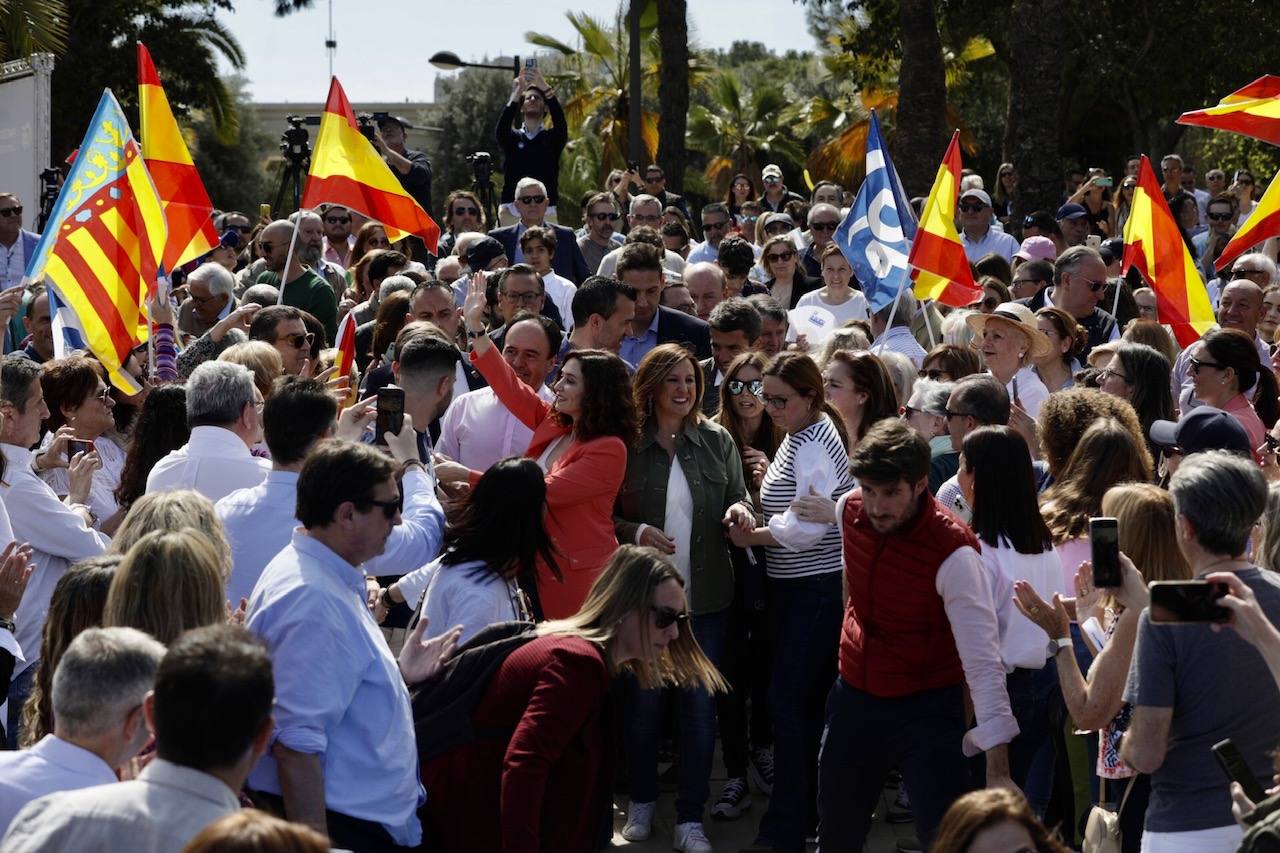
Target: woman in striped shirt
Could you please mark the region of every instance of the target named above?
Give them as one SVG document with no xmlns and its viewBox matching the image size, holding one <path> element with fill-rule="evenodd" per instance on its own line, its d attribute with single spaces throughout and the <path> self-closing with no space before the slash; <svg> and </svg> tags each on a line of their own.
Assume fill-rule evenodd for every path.
<svg viewBox="0 0 1280 853">
<path fill-rule="evenodd" d="M 841 599 L 841 541 L 836 525 L 801 521 L 789 508 L 795 497 L 816 494 L 836 499 L 854 487 L 848 471 L 847 441 L 840 415 L 825 400 L 821 372 L 807 355 L 783 352 L 764 370 L 762 398 L 769 416 L 786 434 L 763 479 L 761 501 L 765 526 L 748 531 L 733 526 L 730 536 L 738 547 L 765 546 L 767 575 L 774 620 L 775 659 L 770 694 L 774 725 L 774 786 L 769 808 L 760 825 L 758 843 L 781 849 L 803 849 L 805 837 L 816 827 L 816 771 L 826 696 L 834 681 L 843 603 Z"/>
</svg>

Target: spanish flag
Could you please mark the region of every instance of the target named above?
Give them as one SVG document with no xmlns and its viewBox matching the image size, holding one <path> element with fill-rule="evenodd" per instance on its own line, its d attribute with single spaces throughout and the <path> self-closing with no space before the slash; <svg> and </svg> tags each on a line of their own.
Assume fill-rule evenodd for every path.
<svg viewBox="0 0 1280 853">
<path fill-rule="evenodd" d="M 1262 197 L 1248 217 L 1225 247 L 1222 253 L 1215 263 L 1216 270 L 1220 271 L 1227 267 L 1238 257 L 1268 238 L 1280 235 L 1280 173 L 1277 174 Z"/>
<path fill-rule="evenodd" d="M 956 307 L 964 307 L 981 298 L 983 291 L 976 285 L 955 224 L 956 207 L 962 166 L 959 145 L 959 131 L 956 130 L 940 166 L 932 189 L 926 201 L 908 259 L 915 282 L 914 293 L 921 300 L 933 300 Z"/>
<path fill-rule="evenodd" d="M 137 43 L 139 90 L 140 134 L 144 159 L 161 199 L 168 226 L 168 236 L 163 257 L 163 270 L 170 272 L 185 263 L 209 252 L 218 245 L 218 236 L 212 224 L 212 205 L 173 114 L 148 50 L 142 43 Z"/>
<path fill-rule="evenodd" d="M 390 240 L 394 242 L 410 234 L 419 236 L 431 252 L 435 254 L 440 228 L 403 187 L 373 145 L 360 131 L 352 108 L 336 76 L 332 81 L 311 162 L 308 178 L 301 202 L 303 208 L 312 208 L 323 203 L 340 204 L 383 224 Z"/>
<path fill-rule="evenodd" d="M 1182 348 L 1190 346 L 1216 323 L 1205 286 L 1168 206 L 1148 158 L 1144 155 L 1141 160 L 1138 179 L 1124 233 L 1123 273 L 1135 267 L 1156 293 L 1159 322 L 1170 325 Z"/>
<path fill-rule="evenodd" d="M 1180 124 L 1207 127 L 1234 132 L 1253 137 L 1274 145 L 1280 145 L 1280 76 L 1266 75 L 1226 96 L 1215 106 L 1183 113 L 1176 121 Z"/>
<path fill-rule="evenodd" d="M 356 327 L 355 316 L 352 311 L 348 311 L 339 324 L 336 333 L 336 342 L 337 354 L 334 364 L 334 378 L 349 378 L 355 365 L 356 337 Z M 356 402 L 357 390 L 354 383 L 348 386 L 347 393 L 343 406 L 347 408 Z"/>
<path fill-rule="evenodd" d="M 142 388 L 123 367 L 132 349 L 147 339 L 148 328 L 143 308 L 147 295 L 155 288 L 167 236 L 165 216 L 160 199 L 123 112 L 111 91 L 106 89 L 57 200 L 52 215 L 27 265 L 26 280 L 47 279 L 59 300 L 74 313 L 90 351 L 106 369 L 112 384 L 126 393 L 139 393 Z"/>
</svg>

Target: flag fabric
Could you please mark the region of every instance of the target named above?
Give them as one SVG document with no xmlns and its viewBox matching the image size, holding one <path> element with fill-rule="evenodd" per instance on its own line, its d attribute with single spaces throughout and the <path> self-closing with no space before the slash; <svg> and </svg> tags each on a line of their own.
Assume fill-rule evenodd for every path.
<svg viewBox="0 0 1280 853">
<path fill-rule="evenodd" d="M 62 358 L 74 352 L 88 349 L 85 333 L 73 311 L 59 300 L 53 289 L 49 289 L 47 293 L 49 300 L 49 306 L 53 339 L 54 358 Z"/>
<path fill-rule="evenodd" d="M 1280 173 L 1277 173 L 1254 209 L 1232 237 L 1215 263 L 1215 268 L 1220 271 L 1226 268 L 1239 256 L 1270 237 L 1280 236 Z"/>
<path fill-rule="evenodd" d="M 334 378 L 350 377 L 353 368 L 355 364 L 356 342 L 356 324 L 354 312 L 348 311 L 339 324 L 336 333 L 337 356 L 334 363 Z M 343 406 L 352 406 L 356 401 L 357 390 L 353 382 L 348 388 L 348 392 Z"/>
<path fill-rule="evenodd" d="M 336 76 L 332 82 L 316 141 L 301 206 L 309 209 L 323 203 L 340 204 L 382 224 L 392 243 L 410 234 L 419 236 L 431 252 L 436 253 L 440 228 L 402 185 L 370 141 L 360 131 L 352 108 Z"/>
<path fill-rule="evenodd" d="M 155 289 L 167 233 L 162 203 L 146 169 L 139 147 L 112 92 L 105 90 L 76 159 L 66 179 L 43 234 L 28 263 L 25 281 L 46 279 L 58 301 L 73 313 L 88 349 L 103 364 L 113 385 L 130 394 L 142 389 L 123 366 L 133 348 L 147 339 L 147 321 L 143 308 L 147 295 Z"/>
<path fill-rule="evenodd" d="M 171 109 L 148 50 L 142 43 L 137 43 L 137 56 L 139 84 L 140 142 L 145 163 L 161 200 L 167 222 L 168 234 L 162 261 L 163 268 L 168 274 L 188 261 L 207 253 L 217 246 L 219 239 L 212 222 L 212 205 Z"/>
<path fill-rule="evenodd" d="M 1183 113 L 1176 121 L 1180 124 L 1206 127 L 1238 133 L 1280 146 L 1280 76 L 1265 75 L 1226 96 L 1215 106 Z"/>
<path fill-rule="evenodd" d="M 1143 154 L 1124 236 L 1123 274 L 1136 267 L 1157 294 L 1156 302 L 1159 322 L 1170 325 L 1181 347 L 1188 347 L 1213 327 L 1216 321 L 1206 288 L 1164 197 L 1163 191 L 1147 157 Z"/>
<path fill-rule="evenodd" d="M 908 256 L 917 227 L 912 208 L 881 137 L 875 109 L 871 113 L 866 149 L 866 177 L 853 204 L 835 233 L 835 240 L 860 283 L 872 311 L 878 311 L 891 302 L 909 278 Z"/>
<path fill-rule="evenodd" d="M 908 260 L 915 282 L 915 295 L 922 300 L 933 300 L 956 307 L 965 307 L 982 298 L 983 290 L 976 285 L 955 224 L 955 219 L 962 165 L 958 129 L 953 135 L 924 207 Z"/>
</svg>

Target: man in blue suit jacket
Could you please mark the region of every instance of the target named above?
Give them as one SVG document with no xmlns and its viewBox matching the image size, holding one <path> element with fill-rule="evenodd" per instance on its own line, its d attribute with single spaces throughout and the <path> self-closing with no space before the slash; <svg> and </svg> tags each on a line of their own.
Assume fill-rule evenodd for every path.
<svg viewBox="0 0 1280 853">
<path fill-rule="evenodd" d="M 22 228 L 23 208 L 20 199 L 12 193 L 0 192 L 0 292 L 21 285 L 27 264 L 35 253 L 41 235 Z M 25 335 L 21 322 L 26 312 L 26 304 L 31 300 L 24 297 L 23 302 L 16 314 L 9 318 L 7 328 L 0 328 L 4 338 L 3 350 L 7 352 L 15 349 Z"/>
<path fill-rule="evenodd" d="M 664 275 L 660 256 L 656 247 L 641 241 L 624 246 L 616 267 L 617 279 L 635 291 L 635 315 L 631 324 L 631 332 L 623 337 L 619 355 L 634 368 L 654 346 L 665 343 L 677 343 L 691 346 L 699 360 L 711 357 L 711 348 L 708 324 L 698 318 L 660 305 L 660 296 L 664 283 Z"/>
<path fill-rule="evenodd" d="M 514 205 L 520 217 L 520 222 L 515 225 L 495 229 L 488 234 L 502 243 L 512 264 L 523 262 L 523 257 L 519 245 L 519 236 L 530 227 L 542 226 L 554 229 L 557 241 L 557 249 L 552 261 L 552 267 L 557 274 L 575 284 L 580 284 L 591 274 L 572 230 L 563 226 L 544 223 L 549 200 L 546 189 L 540 181 L 532 178 L 522 178 L 516 186 Z"/>
</svg>

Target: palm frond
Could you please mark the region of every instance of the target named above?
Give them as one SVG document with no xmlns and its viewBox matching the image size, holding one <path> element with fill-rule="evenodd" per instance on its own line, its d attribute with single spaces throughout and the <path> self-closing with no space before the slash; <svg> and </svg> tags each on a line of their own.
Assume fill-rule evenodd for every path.
<svg viewBox="0 0 1280 853">
<path fill-rule="evenodd" d="M 68 37 L 68 10 L 63 0 L 0 0 L 0 44 L 3 48 L 3 59 L 23 58 L 37 52 L 49 52 L 60 54 L 65 51 Z"/>
</svg>

